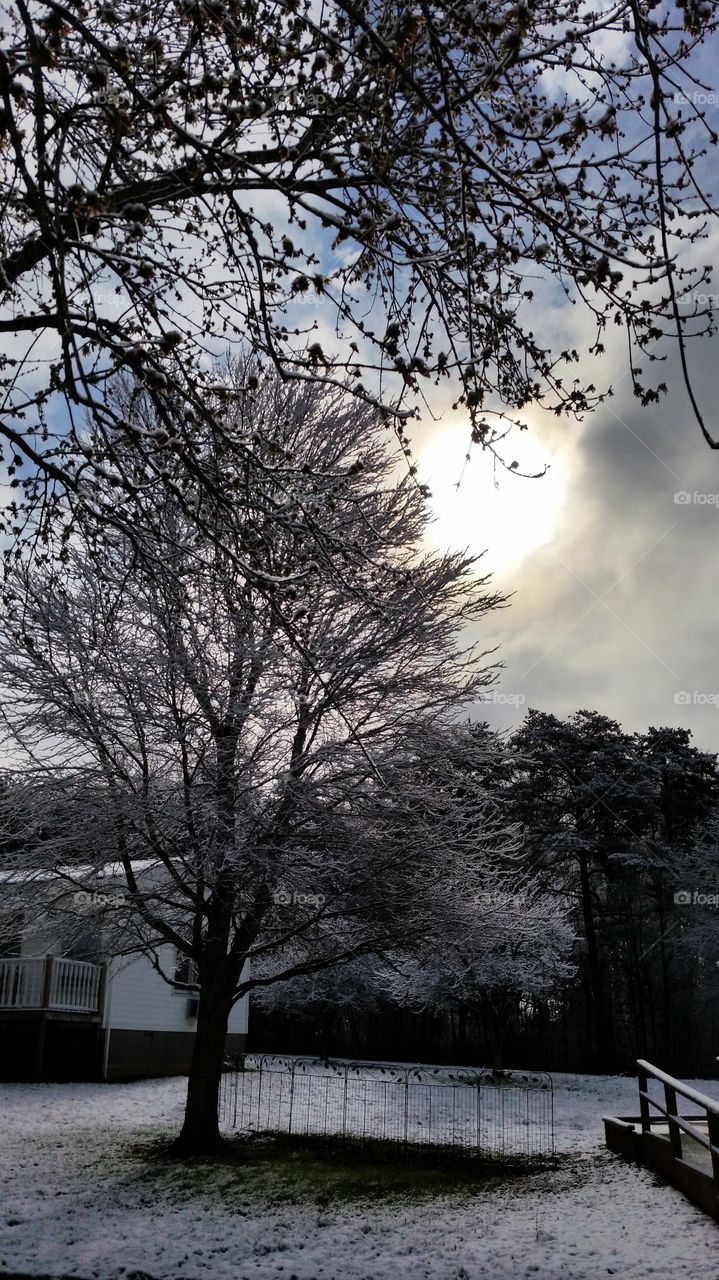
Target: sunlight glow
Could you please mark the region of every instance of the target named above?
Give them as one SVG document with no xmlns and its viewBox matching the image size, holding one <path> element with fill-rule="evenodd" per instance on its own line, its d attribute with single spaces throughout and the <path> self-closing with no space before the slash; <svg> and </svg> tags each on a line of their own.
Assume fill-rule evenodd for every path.
<svg viewBox="0 0 719 1280">
<path fill-rule="evenodd" d="M 469 441 L 469 426 L 455 425 L 443 429 L 419 455 L 418 466 L 419 478 L 431 488 L 430 506 L 435 518 L 428 535 L 435 546 L 456 550 L 467 549 L 475 555 L 486 551 L 479 567 L 483 572 L 497 572 L 519 563 L 551 538 L 558 524 L 566 488 L 566 470 L 561 459 L 530 431 L 514 434 L 501 445 L 502 454 L 508 464 L 516 460 L 520 471 L 535 473 L 548 466 L 547 474 L 534 480 L 509 472 L 488 453 L 475 446 L 471 451 L 470 462 L 465 462 Z"/>
</svg>

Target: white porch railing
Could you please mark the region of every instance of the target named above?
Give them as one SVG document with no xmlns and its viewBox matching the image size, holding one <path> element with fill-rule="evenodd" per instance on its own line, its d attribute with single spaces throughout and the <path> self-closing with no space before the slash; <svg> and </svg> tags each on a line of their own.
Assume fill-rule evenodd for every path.
<svg viewBox="0 0 719 1280">
<path fill-rule="evenodd" d="M 44 958 L 28 957 L 0 957 L 0 1010 L 48 1010 L 96 1014 L 100 1012 L 102 973 L 102 966 L 83 961 L 49 956 Z"/>
<path fill-rule="evenodd" d="M 52 1009 L 85 1012 L 97 1012 L 101 970 L 100 966 L 86 962 L 61 958 L 55 960 L 50 985 L 50 997 L 48 1007 Z"/>
<path fill-rule="evenodd" d="M 9 957 L 0 960 L 0 1009 L 36 1009 L 42 1007 L 42 1003 L 46 962 L 44 958 L 25 958 Z"/>
</svg>

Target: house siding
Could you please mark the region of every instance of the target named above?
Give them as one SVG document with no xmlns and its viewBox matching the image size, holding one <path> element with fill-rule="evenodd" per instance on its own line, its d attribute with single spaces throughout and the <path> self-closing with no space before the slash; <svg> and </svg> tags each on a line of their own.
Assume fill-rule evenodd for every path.
<svg viewBox="0 0 719 1280">
<path fill-rule="evenodd" d="M 187 1009 L 191 993 L 174 991 L 156 971 L 145 956 L 111 961 L 105 1019 L 108 1036 L 106 1048 L 106 1079 L 115 1080 L 165 1074 L 184 1074 L 188 1072 L 197 1023 L 196 1017 L 188 1018 Z M 248 997 L 243 997 L 231 1011 L 228 1027 L 227 1053 L 240 1053 L 245 1048 L 248 1019 Z M 164 972 L 171 975 L 174 965 L 174 949 L 169 945 L 160 950 L 158 958 Z"/>
<path fill-rule="evenodd" d="M 109 1081 L 120 1081 L 154 1076 L 185 1075 L 189 1070 L 195 1035 L 191 1032 L 165 1032 L 116 1029 L 110 1031 L 109 1051 L 105 1078 Z M 227 1054 L 232 1055 L 243 1052 L 246 1044 L 246 1034 L 234 1034 L 227 1037 Z"/>
<path fill-rule="evenodd" d="M 110 965 L 108 1001 L 105 1022 L 112 1029 L 185 1033 L 193 1033 L 196 1027 L 196 1018 L 187 1018 L 187 1009 L 190 993 L 174 991 L 155 970 L 145 955 L 127 959 L 114 959 Z M 234 1007 L 230 1015 L 228 1030 L 231 1034 L 246 1034 L 248 1019 L 248 997 L 243 997 Z M 160 949 L 158 957 L 164 973 L 172 974 L 174 966 L 174 948 L 168 946 Z"/>
</svg>

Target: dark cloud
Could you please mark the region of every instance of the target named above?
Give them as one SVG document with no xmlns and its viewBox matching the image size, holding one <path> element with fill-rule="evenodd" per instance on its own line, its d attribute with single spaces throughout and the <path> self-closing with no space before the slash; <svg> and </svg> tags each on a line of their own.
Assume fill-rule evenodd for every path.
<svg viewBox="0 0 719 1280">
<path fill-rule="evenodd" d="M 627 729 L 642 729 L 653 723 L 689 726 L 699 746 L 719 750 L 719 454 L 707 448 L 691 415 L 675 351 L 663 366 L 645 367 L 644 374 L 667 382 L 670 394 L 651 408 L 641 408 L 617 359 L 616 395 L 580 427 L 563 518 L 552 540 L 498 580 L 515 594 L 510 608 L 494 618 L 492 642 L 499 641 L 505 667 L 498 691 L 522 703 L 496 701 L 481 710 L 492 723 L 504 726 L 518 723 L 526 706 L 536 706 L 564 716 L 581 707 L 594 708 L 619 720 Z M 719 342 L 697 341 L 690 350 L 695 390 L 706 412 L 708 425 L 719 435 L 719 414 L 716 410 Z"/>
</svg>

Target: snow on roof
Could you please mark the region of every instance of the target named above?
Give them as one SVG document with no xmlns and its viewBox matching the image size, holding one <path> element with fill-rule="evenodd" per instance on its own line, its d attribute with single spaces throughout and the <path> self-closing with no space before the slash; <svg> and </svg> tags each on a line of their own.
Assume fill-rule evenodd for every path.
<svg viewBox="0 0 719 1280">
<path fill-rule="evenodd" d="M 90 864 L 62 865 L 52 869 L 43 868 L 4 870 L 0 870 L 0 883 L 27 883 L 50 882 L 59 879 L 69 878 L 80 879 L 87 877 L 98 879 L 116 879 L 124 876 L 124 868 L 120 862 L 115 861 L 98 868 Z M 164 865 L 158 859 L 138 859 L 132 861 L 133 872 L 141 872 Z"/>
</svg>

